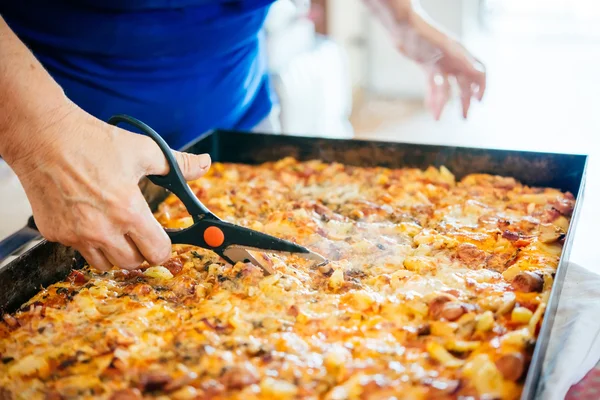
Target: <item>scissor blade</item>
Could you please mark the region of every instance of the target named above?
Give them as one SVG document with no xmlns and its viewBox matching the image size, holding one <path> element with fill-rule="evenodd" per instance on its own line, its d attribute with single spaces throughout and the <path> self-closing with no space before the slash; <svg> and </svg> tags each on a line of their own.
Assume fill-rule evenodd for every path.
<svg viewBox="0 0 600 400">
<path fill-rule="evenodd" d="M 328 260 L 319 254 L 305 248 L 306 252 L 300 252 L 278 251 L 261 249 L 248 246 L 230 245 L 224 252 L 228 257 L 235 261 L 242 261 L 244 260 L 235 260 L 231 257 L 228 256 L 227 252 L 231 250 L 231 252 L 240 250 L 239 254 L 242 256 L 242 254 L 250 254 L 249 251 L 260 252 L 265 252 L 278 254 L 285 255 L 296 255 L 301 257 L 315 262 L 317 267 L 318 266 L 328 263 Z M 258 264 L 264 264 L 264 263 L 257 261 Z M 256 259 L 255 257 L 252 258 Z"/>
<path fill-rule="evenodd" d="M 222 252 L 223 254 L 233 262 L 250 262 L 255 265 L 261 268 L 266 274 L 270 275 L 274 272 L 272 268 L 265 263 L 258 260 L 251 254 L 245 248 L 236 246 L 230 246 Z"/>
</svg>

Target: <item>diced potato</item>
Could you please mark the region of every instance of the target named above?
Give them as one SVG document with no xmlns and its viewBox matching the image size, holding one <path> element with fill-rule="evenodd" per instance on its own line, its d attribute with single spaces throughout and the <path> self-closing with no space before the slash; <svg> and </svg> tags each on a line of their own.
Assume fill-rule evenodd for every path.
<svg viewBox="0 0 600 400">
<path fill-rule="evenodd" d="M 343 285 L 344 281 L 344 275 L 342 270 L 340 269 L 336 269 L 330 277 L 328 283 L 329 287 L 332 289 L 336 290 L 340 288 Z"/>
<path fill-rule="evenodd" d="M 455 177 L 445 166 L 441 166 L 440 169 L 440 177 L 443 182 L 448 184 L 452 186 L 454 186 L 455 182 Z"/>
<path fill-rule="evenodd" d="M 407 270 L 412 271 L 418 273 L 426 273 L 434 271 L 436 267 L 435 263 L 430 259 L 426 257 L 420 256 L 408 256 L 404 261 L 403 265 Z"/>
<path fill-rule="evenodd" d="M 515 307 L 512 312 L 511 317 L 511 321 L 524 324 L 528 323 L 533 315 L 533 312 L 528 309 L 524 307 Z"/>
<path fill-rule="evenodd" d="M 553 224 L 560 228 L 561 229 L 565 232 L 567 232 L 569 227 L 569 222 L 567 218 L 561 215 L 557 219 L 553 221 Z"/>
<path fill-rule="evenodd" d="M 487 354 L 479 354 L 466 363 L 463 369 L 464 375 L 470 379 L 481 397 L 498 398 L 502 397 L 503 378 L 501 373 L 492 361 Z"/>
<path fill-rule="evenodd" d="M 529 327 L 528 325 L 530 335 L 534 336 L 537 325 L 541 320 L 546 308 L 546 303 L 541 303 L 533 314 L 529 322 Z"/>
<path fill-rule="evenodd" d="M 489 311 L 486 311 L 482 314 L 477 317 L 476 331 L 479 332 L 486 332 L 492 329 L 494 325 L 495 320 L 492 311 L 487 310 Z"/>
<path fill-rule="evenodd" d="M 544 193 L 542 193 L 536 194 L 533 193 L 529 194 L 523 194 L 519 196 L 515 199 L 519 202 L 526 203 L 532 203 L 538 205 L 543 205 L 547 204 L 550 199 L 551 201 L 551 197 Z"/>
<path fill-rule="evenodd" d="M 175 400 L 193 400 L 198 398 L 199 394 L 198 390 L 194 387 L 189 385 L 181 388 L 174 392 L 169 394 L 169 398 Z"/>
<path fill-rule="evenodd" d="M 436 239 L 436 235 L 434 231 L 430 229 L 424 229 L 416 235 L 414 237 L 414 243 L 418 245 L 425 244 L 429 244 L 433 243 Z"/>
<path fill-rule="evenodd" d="M 452 337 L 457 328 L 457 324 L 456 323 L 440 321 L 430 321 L 430 329 L 431 335 L 441 337 Z"/>
<path fill-rule="evenodd" d="M 239 314 L 239 313 L 236 308 L 234 312 L 228 319 L 229 324 L 233 327 L 236 332 L 236 333 L 241 334 L 245 332 L 248 333 L 252 330 L 252 325 L 244 320 Z"/>
<path fill-rule="evenodd" d="M 329 373 L 335 374 L 343 370 L 345 366 L 352 357 L 350 352 L 347 349 L 340 345 L 336 345 L 331 349 L 324 355 L 324 359 L 323 361 L 326 368 Z"/>
<path fill-rule="evenodd" d="M 518 264 L 519 263 L 515 264 L 514 264 L 505 270 L 502 274 L 502 275 L 506 281 L 512 281 L 522 270 Z"/>
<path fill-rule="evenodd" d="M 374 294 L 368 292 L 364 290 L 358 290 L 353 292 L 349 293 L 348 298 L 348 302 L 358 310 L 363 311 L 371 307 L 377 300 Z"/>
<path fill-rule="evenodd" d="M 10 377 L 24 377 L 37 376 L 41 378 L 45 378 L 49 376 L 50 370 L 49 366 L 45 358 L 41 356 L 32 354 L 24 357 L 19 360 L 7 370 Z"/>
<path fill-rule="evenodd" d="M 421 232 L 422 228 L 418 224 L 411 222 L 401 222 L 398 226 L 399 231 L 406 234 L 410 236 L 414 236 Z"/>
<path fill-rule="evenodd" d="M 453 339 L 446 342 L 445 344 L 445 348 L 451 351 L 460 352 L 469 352 L 477 349 L 481 345 L 481 341 L 466 341 Z"/>
<path fill-rule="evenodd" d="M 546 244 L 542 243 L 538 243 L 537 246 L 539 249 L 551 256 L 558 257 L 561 255 L 563 247 L 562 246 L 559 242 L 554 242 L 556 243 L 550 243 Z"/>
<path fill-rule="evenodd" d="M 84 288 L 74 299 L 74 304 L 89 318 L 95 318 L 101 315 L 96 307 L 96 301 L 90 296 L 88 292 Z"/>
<path fill-rule="evenodd" d="M 265 398 L 274 399 L 291 399 L 295 397 L 298 391 L 297 386 L 293 384 L 286 381 L 280 380 L 275 379 L 271 377 L 267 377 L 261 381 L 260 385 L 261 393 Z"/>
<path fill-rule="evenodd" d="M 426 346 L 426 350 L 433 359 L 437 361 L 445 367 L 450 368 L 457 368 L 461 367 L 465 362 L 455 357 L 446 350 L 442 345 L 437 342 L 433 341 L 429 341 Z"/>
<path fill-rule="evenodd" d="M 507 345 L 514 346 L 520 349 L 524 348 L 528 341 L 532 338 L 532 335 L 527 327 L 516 331 L 512 331 L 507 333 L 500 338 L 501 343 Z"/>
<path fill-rule="evenodd" d="M 551 243 L 557 241 L 560 237 L 564 235 L 564 232 L 557 226 L 553 224 L 540 224 L 539 229 L 539 233 L 538 240 L 543 243 Z"/>
<path fill-rule="evenodd" d="M 401 287 L 403 287 L 403 283 L 401 281 L 402 279 L 407 278 L 415 274 L 411 271 L 410 271 L 402 269 L 397 271 L 390 275 L 390 284 L 392 288 L 397 289 Z"/>
<path fill-rule="evenodd" d="M 429 310 L 427 304 L 424 302 L 420 300 L 416 299 L 417 300 L 411 301 L 406 303 L 407 308 L 414 314 L 419 316 L 424 317 L 428 314 Z"/>
<path fill-rule="evenodd" d="M 155 267 L 151 267 L 144 271 L 144 275 L 154 278 L 168 280 L 173 278 L 173 274 L 166 268 L 162 266 L 153 266 Z"/>
<path fill-rule="evenodd" d="M 376 178 L 376 183 L 380 185 L 383 185 L 388 183 L 389 181 L 389 177 L 385 174 L 378 174 Z"/>
</svg>

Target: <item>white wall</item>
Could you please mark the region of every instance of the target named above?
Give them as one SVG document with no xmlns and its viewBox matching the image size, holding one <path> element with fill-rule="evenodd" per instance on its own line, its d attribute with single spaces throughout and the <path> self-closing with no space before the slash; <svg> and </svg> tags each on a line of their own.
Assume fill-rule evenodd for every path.
<svg viewBox="0 0 600 400">
<path fill-rule="evenodd" d="M 366 33 L 365 27 L 367 11 L 361 0 L 328 0 L 328 23 L 329 35 L 337 42 L 342 45 L 347 54 L 350 65 L 350 74 L 353 87 L 366 86 L 365 74 L 366 60 L 365 53 L 366 49 L 365 45 Z"/>
</svg>

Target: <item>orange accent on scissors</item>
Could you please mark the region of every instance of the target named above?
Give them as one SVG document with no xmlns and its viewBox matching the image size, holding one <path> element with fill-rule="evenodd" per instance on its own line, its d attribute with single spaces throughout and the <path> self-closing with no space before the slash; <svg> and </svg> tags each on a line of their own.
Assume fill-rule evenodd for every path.
<svg viewBox="0 0 600 400">
<path fill-rule="evenodd" d="M 210 246 L 214 248 L 221 246 L 224 242 L 224 234 L 222 230 L 215 226 L 209 226 L 204 232 L 203 236 L 206 243 Z"/>
</svg>

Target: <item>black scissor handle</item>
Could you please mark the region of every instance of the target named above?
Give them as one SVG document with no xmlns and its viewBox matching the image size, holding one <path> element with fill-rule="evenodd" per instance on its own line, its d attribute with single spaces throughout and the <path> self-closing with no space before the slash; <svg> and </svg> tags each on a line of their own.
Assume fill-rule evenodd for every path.
<svg viewBox="0 0 600 400">
<path fill-rule="evenodd" d="M 187 183 L 169 146 L 159 134 L 145 123 L 135 118 L 125 115 L 114 115 L 108 121 L 109 124 L 117 126 L 120 123 L 126 123 L 137 128 L 144 134 L 152 139 L 158 145 L 166 159 L 169 166 L 169 171 L 165 176 L 151 175 L 148 176 L 151 182 L 168 190 L 176 195 L 183 203 L 195 222 L 208 218 L 218 219 L 198 199 L 192 191 Z"/>
</svg>

